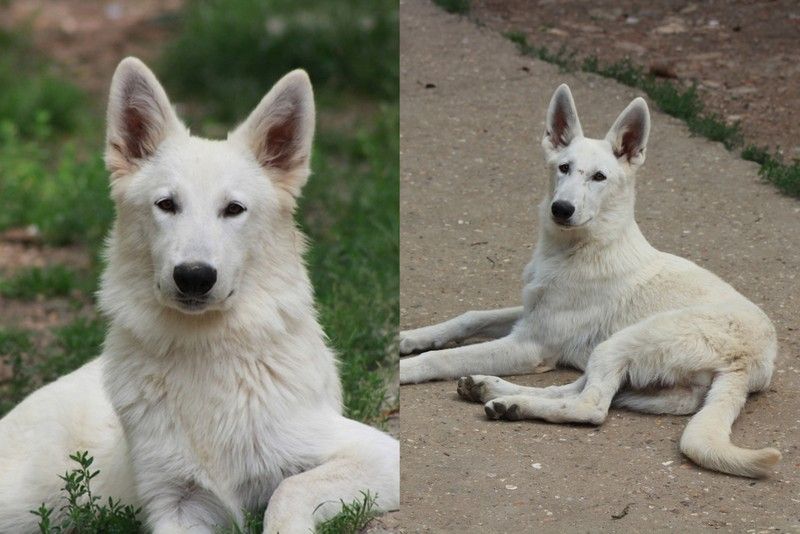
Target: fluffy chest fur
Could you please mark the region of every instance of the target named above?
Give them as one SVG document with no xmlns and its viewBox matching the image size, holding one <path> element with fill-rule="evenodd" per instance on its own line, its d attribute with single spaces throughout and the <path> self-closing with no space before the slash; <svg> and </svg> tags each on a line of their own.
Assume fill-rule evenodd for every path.
<svg viewBox="0 0 800 534">
<path fill-rule="evenodd" d="M 308 446 L 308 421 L 319 417 L 320 413 L 340 413 L 340 399 L 335 372 L 332 355 L 323 347 L 314 347 L 307 341 L 301 346 L 290 337 L 273 340 L 258 335 L 223 345 L 208 343 L 175 347 L 163 354 L 152 353 L 126 331 L 112 331 L 107 342 L 105 383 L 115 409 L 120 416 L 138 473 L 167 469 L 179 478 L 208 490 L 234 510 L 264 502 L 283 478 L 301 471 L 318 460 Z M 143 493 L 147 492 L 146 481 L 136 477 Z M 312 354 L 324 360 L 315 364 L 306 355 Z"/>
</svg>

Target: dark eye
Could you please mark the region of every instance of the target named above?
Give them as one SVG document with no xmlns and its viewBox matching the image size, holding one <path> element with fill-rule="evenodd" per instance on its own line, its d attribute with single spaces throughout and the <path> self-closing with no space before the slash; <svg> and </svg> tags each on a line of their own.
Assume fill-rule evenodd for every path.
<svg viewBox="0 0 800 534">
<path fill-rule="evenodd" d="M 233 217 L 237 216 L 246 211 L 245 207 L 237 202 L 230 202 L 225 208 L 223 212 L 223 217 Z"/>
<path fill-rule="evenodd" d="M 176 213 L 177 209 L 175 202 L 170 198 L 165 198 L 156 202 L 155 205 L 160 209 L 165 212 L 172 213 Z"/>
<path fill-rule="evenodd" d="M 602 181 L 606 180 L 606 176 L 601 172 L 597 172 L 592 176 L 592 180 L 595 181 Z"/>
<path fill-rule="evenodd" d="M 559 167 L 558 168 L 561 173 L 565 174 L 569 173 L 570 167 L 571 166 L 567 163 L 566 163 L 559 165 Z"/>
</svg>

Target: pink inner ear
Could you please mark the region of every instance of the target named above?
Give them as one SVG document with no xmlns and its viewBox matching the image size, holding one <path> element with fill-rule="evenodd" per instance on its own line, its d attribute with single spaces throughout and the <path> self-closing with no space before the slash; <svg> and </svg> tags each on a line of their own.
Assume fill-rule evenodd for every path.
<svg viewBox="0 0 800 534">
<path fill-rule="evenodd" d="M 259 159 L 262 166 L 277 168 L 281 170 L 288 171 L 292 169 L 296 163 L 294 159 L 299 149 L 297 138 L 297 119 L 293 116 L 289 116 L 284 118 L 277 124 L 271 126 L 267 132 L 265 137 L 263 149 L 258 152 L 262 155 Z"/>
<path fill-rule="evenodd" d="M 553 133 L 554 134 L 551 138 L 555 146 L 567 146 L 566 137 L 566 133 L 568 126 L 566 115 L 563 111 L 557 111 L 554 116 Z"/>
<path fill-rule="evenodd" d="M 615 157 L 619 158 L 624 155 L 629 162 L 634 157 L 641 147 L 641 136 L 639 135 L 639 131 L 627 125 L 625 131 L 622 137 L 619 148 L 614 151 Z"/>
<path fill-rule="evenodd" d="M 139 159 L 146 155 L 146 150 L 145 150 L 148 125 L 144 115 L 136 108 L 128 104 L 124 110 L 122 118 L 123 123 L 124 141 L 126 149 L 126 157 L 134 159 Z"/>
</svg>

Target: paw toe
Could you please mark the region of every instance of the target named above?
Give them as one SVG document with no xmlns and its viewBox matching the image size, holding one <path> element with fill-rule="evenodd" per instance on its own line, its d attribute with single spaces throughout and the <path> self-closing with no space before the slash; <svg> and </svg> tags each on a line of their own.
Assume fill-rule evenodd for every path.
<svg viewBox="0 0 800 534">
<path fill-rule="evenodd" d="M 460 397 L 466 400 L 477 402 L 483 402 L 482 396 L 483 392 L 483 385 L 480 381 L 476 381 L 471 375 L 466 377 L 461 377 L 458 382 L 457 391 Z"/>
<path fill-rule="evenodd" d="M 487 416 L 491 419 L 501 419 L 506 412 L 506 407 L 504 403 L 500 402 L 493 401 L 485 404 L 485 412 Z"/>
</svg>

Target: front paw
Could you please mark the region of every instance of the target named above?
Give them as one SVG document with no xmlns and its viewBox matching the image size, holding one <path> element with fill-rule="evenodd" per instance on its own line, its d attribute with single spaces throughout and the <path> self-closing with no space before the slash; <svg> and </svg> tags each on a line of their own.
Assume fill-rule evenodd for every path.
<svg viewBox="0 0 800 534">
<path fill-rule="evenodd" d="M 424 381 L 424 364 L 422 360 L 421 361 L 419 356 L 401 359 L 399 363 L 399 378 L 400 384 L 412 384 Z"/>
<path fill-rule="evenodd" d="M 400 355 L 408 355 L 435 348 L 435 341 L 426 336 L 420 332 L 421 328 L 420 329 L 412 330 L 401 331 L 399 335 L 399 351 Z"/>
<path fill-rule="evenodd" d="M 457 387 L 457 394 L 463 399 L 468 401 L 485 403 L 489 399 L 485 380 L 483 376 L 479 375 L 474 375 L 470 376 L 462 377 L 458 380 Z"/>
</svg>

